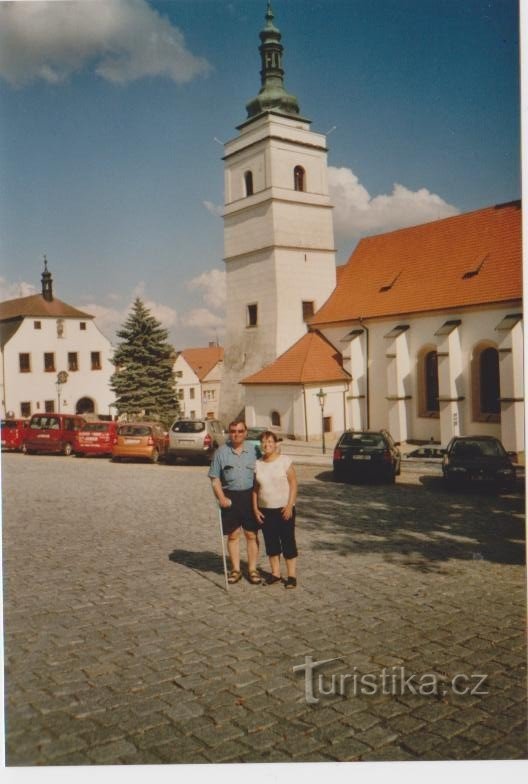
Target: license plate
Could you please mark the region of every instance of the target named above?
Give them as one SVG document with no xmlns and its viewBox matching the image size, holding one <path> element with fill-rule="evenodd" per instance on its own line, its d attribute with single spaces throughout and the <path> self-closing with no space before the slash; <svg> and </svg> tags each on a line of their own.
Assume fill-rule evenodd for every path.
<svg viewBox="0 0 528 784">
<path fill-rule="evenodd" d="M 82 443 L 92 443 L 97 442 L 97 437 L 89 437 L 85 436 L 80 439 Z"/>
<path fill-rule="evenodd" d="M 371 456 L 369 455 L 353 455 L 352 458 L 354 460 L 360 460 L 367 461 L 371 459 Z"/>
<path fill-rule="evenodd" d="M 125 440 L 125 444 L 139 444 L 141 443 L 141 439 L 127 438 Z"/>
<path fill-rule="evenodd" d="M 178 444 L 192 444 L 194 443 L 193 439 L 178 439 Z"/>
<path fill-rule="evenodd" d="M 50 435 L 48 434 L 39 434 L 38 433 L 37 438 L 45 439 L 49 439 L 50 437 Z"/>
</svg>

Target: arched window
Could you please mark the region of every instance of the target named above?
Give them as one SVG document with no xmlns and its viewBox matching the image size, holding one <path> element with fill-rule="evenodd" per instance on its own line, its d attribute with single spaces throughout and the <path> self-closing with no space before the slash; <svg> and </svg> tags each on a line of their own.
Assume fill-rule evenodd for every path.
<svg viewBox="0 0 528 784">
<path fill-rule="evenodd" d="M 473 420 L 478 421 L 499 422 L 501 410 L 500 401 L 500 384 L 499 355 L 495 346 L 489 342 L 482 342 L 474 349 L 472 363 L 472 386 Z"/>
<path fill-rule="evenodd" d="M 253 185 L 253 177 L 252 172 L 249 170 L 244 173 L 244 177 L 246 196 L 250 196 L 254 194 Z"/>
<path fill-rule="evenodd" d="M 271 411 L 271 425 L 275 427 L 280 427 L 281 423 L 281 418 L 279 412 L 275 411 Z"/>
<path fill-rule="evenodd" d="M 79 399 L 76 405 L 76 414 L 95 413 L 95 408 L 94 401 L 90 398 L 84 397 Z"/>
<path fill-rule="evenodd" d="M 439 390 L 438 367 L 438 355 L 435 347 L 431 346 L 425 346 L 420 352 L 418 356 L 418 388 L 419 416 L 424 417 L 439 417 Z"/>
<path fill-rule="evenodd" d="M 294 189 L 297 191 L 305 191 L 305 172 L 304 168 L 300 166 L 296 166 L 294 169 Z"/>
</svg>

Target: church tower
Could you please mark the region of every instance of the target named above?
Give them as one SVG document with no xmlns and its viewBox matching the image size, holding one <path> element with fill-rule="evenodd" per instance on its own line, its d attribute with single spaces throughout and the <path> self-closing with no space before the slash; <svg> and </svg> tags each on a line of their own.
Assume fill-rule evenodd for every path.
<svg viewBox="0 0 528 784">
<path fill-rule="evenodd" d="M 224 260 L 226 265 L 227 301 L 225 351 L 221 401 L 222 416 L 226 422 L 244 411 L 244 389 L 239 381 L 273 361 L 306 332 L 306 321 L 324 302 L 336 286 L 335 255 L 331 206 L 328 193 L 326 141 L 324 135 L 310 131 L 310 121 L 301 116 L 297 99 L 284 89 L 281 34 L 274 24 L 274 14 L 268 1 L 264 27 L 260 34 L 261 88 L 257 96 L 246 104 L 247 118 L 237 129 L 240 135 L 225 144 Z"/>
</svg>

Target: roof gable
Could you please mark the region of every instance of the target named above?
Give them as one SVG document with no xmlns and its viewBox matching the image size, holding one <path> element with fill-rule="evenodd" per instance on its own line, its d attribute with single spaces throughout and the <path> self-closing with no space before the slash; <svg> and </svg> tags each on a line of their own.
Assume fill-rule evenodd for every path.
<svg viewBox="0 0 528 784">
<path fill-rule="evenodd" d="M 195 348 L 185 349 L 180 352 L 180 356 L 182 356 L 193 371 L 200 381 L 203 381 L 210 371 L 216 366 L 218 362 L 223 360 L 224 355 L 224 351 L 223 347 L 217 346 L 202 348 Z"/>
<path fill-rule="evenodd" d="M 244 384 L 299 384 L 318 383 L 349 380 L 351 376 L 343 369 L 341 355 L 329 341 L 317 331 L 308 333 L 298 340 L 294 345 L 275 360 L 258 372 L 247 377 L 240 382 Z"/>
<path fill-rule="evenodd" d="M 362 239 L 339 275 L 337 288 L 310 321 L 312 325 L 436 310 L 441 310 L 519 300 L 522 294 L 521 203 L 512 202 L 422 225 Z"/>
</svg>

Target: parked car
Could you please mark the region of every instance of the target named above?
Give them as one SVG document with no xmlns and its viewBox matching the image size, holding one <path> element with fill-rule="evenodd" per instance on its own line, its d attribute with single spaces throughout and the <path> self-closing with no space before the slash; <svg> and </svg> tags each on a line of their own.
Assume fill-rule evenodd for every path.
<svg viewBox="0 0 528 784">
<path fill-rule="evenodd" d="M 24 419 L 10 419 L 1 419 L 1 447 L 2 451 L 6 451 L 10 450 L 17 451 L 24 451 L 23 439 L 24 433 L 28 425 L 28 420 Z"/>
<path fill-rule="evenodd" d="M 23 441 L 24 449 L 27 454 L 44 453 L 61 453 L 67 456 L 71 455 L 76 434 L 86 422 L 85 418 L 79 415 L 52 413 L 54 414 L 42 414 L 36 413 L 31 418 L 28 426 L 24 431 Z"/>
<path fill-rule="evenodd" d="M 379 478 L 391 483 L 395 481 L 395 477 L 401 473 L 401 456 L 400 451 L 391 436 L 386 430 L 361 432 L 348 430 L 344 432 L 340 437 L 335 447 L 333 457 L 333 470 L 335 479 L 342 481 L 347 479 L 366 478 Z"/>
<path fill-rule="evenodd" d="M 172 461 L 177 458 L 205 461 L 209 462 L 215 449 L 226 441 L 225 429 L 220 421 L 213 419 L 187 419 L 179 418 L 174 421 L 169 430 L 169 439 L 168 460 Z"/>
<path fill-rule="evenodd" d="M 422 446 L 408 453 L 403 456 L 406 460 L 407 458 L 424 459 L 434 459 L 441 460 L 445 452 L 445 449 L 439 447 L 429 446 Z"/>
<path fill-rule="evenodd" d="M 465 436 L 453 438 L 448 445 L 443 460 L 442 469 L 444 477 L 447 483 L 453 486 L 458 486 L 471 484 L 487 486 L 513 486 L 515 482 L 516 472 L 510 457 L 501 442 L 496 438 L 489 436 Z"/>
<path fill-rule="evenodd" d="M 124 458 L 135 459 L 146 459 L 153 463 L 166 456 L 166 434 L 159 422 L 145 422 L 118 424 L 115 442 L 112 447 L 112 460 L 116 462 Z"/>
<path fill-rule="evenodd" d="M 248 427 L 247 434 L 245 443 L 253 446 L 258 458 L 262 456 L 260 438 L 263 433 L 270 429 L 269 428 L 263 427 Z"/>
<path fill-rule="evenodd" d="M 112 421 L 90 421 L 85 424 L 82 429 L 76 432 L 73 446 L 73 450 L 76 456 L 81 457 L 85 455 L 112 455 L 112 446 L 116 443 L 117 435 L 117 423 Z"/>
</svg>

